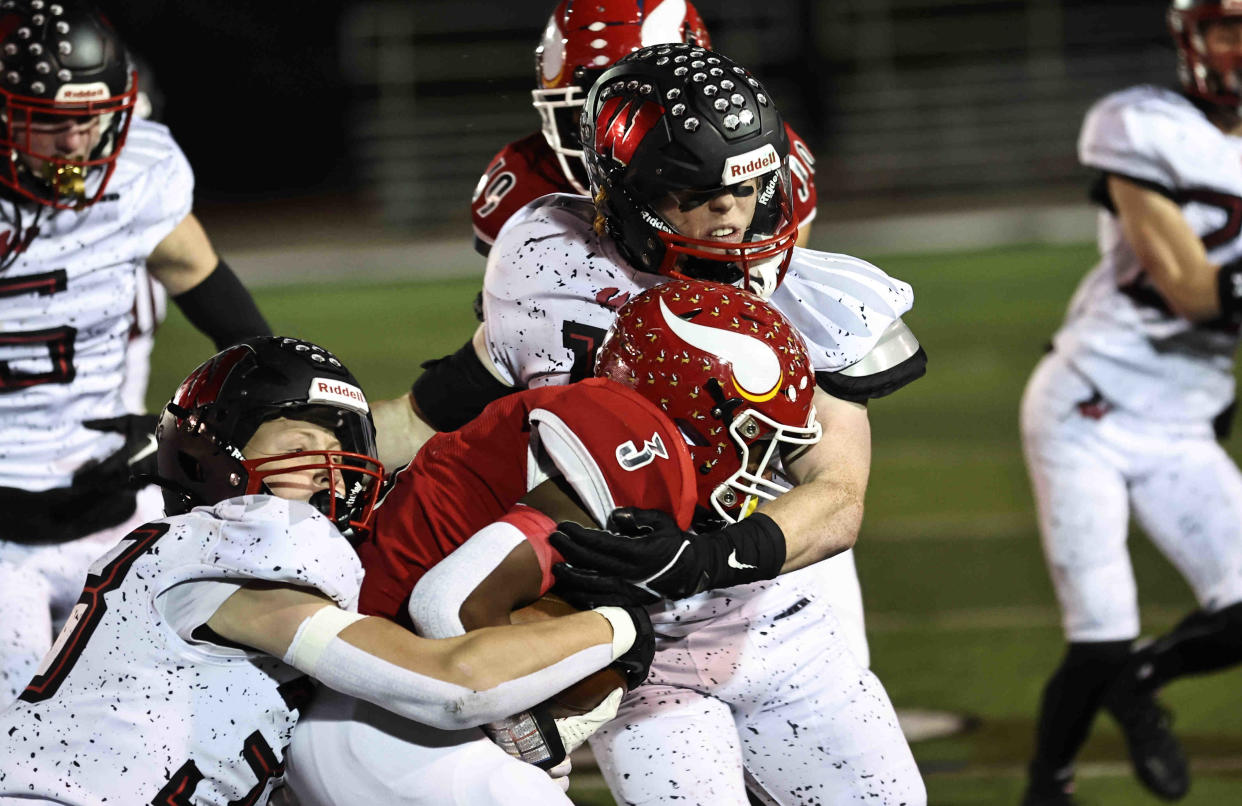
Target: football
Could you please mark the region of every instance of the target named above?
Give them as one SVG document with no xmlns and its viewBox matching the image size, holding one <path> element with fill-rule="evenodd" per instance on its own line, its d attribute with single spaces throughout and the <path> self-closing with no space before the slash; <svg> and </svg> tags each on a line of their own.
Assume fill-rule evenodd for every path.
<svg viewBox="0 0 1242 806">
<path fill-rule="evenodd" d="M 618 671 L 608 666 L 570 686 L 548 699 L 545 704 L 554 719 L 584 714 L 596 707 L 607 695 L 617 688 L 625 688 L 625 677 Z M 529 623 L 569 615 L 579 611 L 566 601 L 552 594 L 547 594 L 531 604 L 512 612 L 509 618 L 512 624 Z"/>
</svg>

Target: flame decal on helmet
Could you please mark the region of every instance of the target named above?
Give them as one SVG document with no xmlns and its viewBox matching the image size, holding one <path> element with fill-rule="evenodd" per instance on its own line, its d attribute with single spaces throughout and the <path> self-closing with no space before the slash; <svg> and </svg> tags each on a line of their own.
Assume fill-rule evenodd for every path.
<svg viewBox="0 0 1242 806">
<path fill-rule="evenodd" d="M 596 132 L 595 151 L 600 154 L 607 154 L 622 164 L 628 165 L 641 141 L 663 116 L 665 110 L 659 104 L 647 101 L 627 100 L 620 97 L 615 97 L 608 100 L 600 110 Z"/>
<path fill-rule="evenodd" d="M 659 304 L 661 315 L 670 331 L 683 341 L 700 350 L 717 356 L 730 363 L 735 388 L 742 397 L 753 402 L 766 402 L 778 394 L 783 379 L 780 360 L 774 351 L 764 342 L 742 334 L 697 324 L 683 319 L 672 312 L 661 297 Z"/>
<path fill-rule="evenodd" d="M 646 46 L 684 41 L 683 26 L 686 20 L 687 10 L 685 0 L 666 0 L 651 11 L 643 20 L 641 28 L 641 45 Z"/>
</svg>

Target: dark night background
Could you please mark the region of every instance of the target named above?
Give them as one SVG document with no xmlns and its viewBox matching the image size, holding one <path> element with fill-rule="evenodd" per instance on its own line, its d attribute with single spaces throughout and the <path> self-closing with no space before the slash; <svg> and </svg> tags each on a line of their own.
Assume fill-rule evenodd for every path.
<svg viewBox="0 0 1242 806">
<path fill-rule="evenodd" d="M 195 168 L 198 198 L 203 201 L 298 195 L 333 187 L 353 187 L 346 159 L 346 90 L 342 83 L 338 36 L 346 0 L 253 2 L 177 0 L 106 0 L 100 4 L 136 56 L 149 65 L 163 102 L 160 113 Z"/>
</svg>

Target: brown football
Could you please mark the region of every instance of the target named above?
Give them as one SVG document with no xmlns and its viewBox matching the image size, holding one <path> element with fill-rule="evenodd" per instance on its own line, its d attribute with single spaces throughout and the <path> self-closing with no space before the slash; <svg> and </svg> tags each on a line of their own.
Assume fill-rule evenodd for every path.
<svg viewBox="0 0 1242 806">
<path fill-rule="evenodd" d="M 626 688 L 624 675 L 609 666 L 568 687 L 550 698 L 545 704 L 555 719 L 587 713 L 595 707 L 616 688 Z M 579 611 L 566 601 L 552 594 L 547 594 L 531 604 L 512 612 L 510 616 L 511 623 L 520 624 L 540 621 L 572 614 Z"/>
</svg>

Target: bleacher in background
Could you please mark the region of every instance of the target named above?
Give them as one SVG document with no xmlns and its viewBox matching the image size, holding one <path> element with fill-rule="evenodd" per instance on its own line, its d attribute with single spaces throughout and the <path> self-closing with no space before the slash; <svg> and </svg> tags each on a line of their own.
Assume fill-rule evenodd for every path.
<svg viewBox="0 0 1242 806">
<path fill-rule="evenodd" d="M 1174 59 L 1163 24 L 1164 2 L 1038 0 L 705 0 L 697 5 L 712 33 L 715 47 L 756 71 L 816 152 L 821 208 L 845 215 L 849 209 L 933 209 L 952 201 L 956 207 L 1020 204 L 1025 199 L 1076 201 L 1082 196 L 1074 145 L 1083 112 L 1095 97 L 1140 81 L 1172 84 Z M 354 105 L 351 115 L 354 154 L 389 223 L 416 234 L 459 234 L 468 230 L 468 199 L 488 160 L 504 143 L 533 131 L 539 123 L 528 97 L 534 83 L 533 51 L 554 1 L 486 2 L 479 0 L 377 0 L 350 5 L 340 47 Z"/>
</svg>

